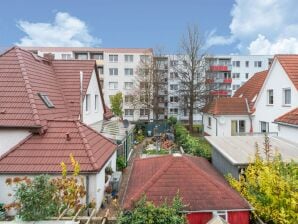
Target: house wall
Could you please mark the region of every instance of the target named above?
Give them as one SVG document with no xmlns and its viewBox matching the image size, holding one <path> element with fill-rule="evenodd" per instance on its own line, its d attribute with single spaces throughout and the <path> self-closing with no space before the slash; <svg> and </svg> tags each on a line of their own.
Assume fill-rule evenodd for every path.
<svg viewBox="0 0 298 224">
<path fill-rule="evenodd" d="M 87 89 L 86 94 L 90 94 L 91 100 L 90 110 L 88 112 L 86 109 L 86 95 L 83 102 L 84 109 L 83 107 L 83 122 L 88 125 L 91 124 L 98 122 L 103 120 L 103 116 L 104 112 L 103 104 L 101 99 L 100 92 L 96 76 L 95 70 L 94 70 L 91 77 L 88 88 Z M 96 111 L 95 108 L 95 95 L 98 95 L 98 108 Z"/>
<path fill-rule="evenodd" d="M 294 142 L 298 144 L 298 127 L 295 127 L 284 125 L 279 124 L 278 127 L 278 136 L 287 140 Z"/>
<path fill-rule="evenodd" d="M 30 133 L 28 130 L 20 129 L 0 129 L 0 156 L 6 152 L 10 149 L 31 134 Z"/>
<path fill-rule="evenodd" d="M 256 110 L 254 114 L 255 115 L 254 120 L 254 132 L 261 132 L 260 125 L 260 121 L 269 122 L 269 132 L 278 132 L 277 124 L 272 123 L 275 119 L 284 114 L 288 112 L 298 106 L 298 92 L 296 88 L 291 81 L 279 62 L 275 59 L 262 88 L 255 104 Z M 291 106 L 284 106 L 282 101 L 283 101 L 282 95 L 283 95 L 282 88 L 291 88 Z M 274 101 L 274 105 L 268 105 L 267 94 L 267 89 L 273 89 Z"/>
<path fill-rule="evenodd" d="M 221 154 L 216 148 L 212 147 L 212 153 L 211 151 L 212 159 L 212 165 L 223 175 L 231 174 L 234 178 L 238 179 L 239 177 L 239 171 L 238 167 L 234 165 Z"/>
<path fill-rule="evenodd" d="M 227 220 L 229 224 L 249 224 L 249 211 L 228 211 L 227 213 L 228 219 L 229 220 Z M 198 213 L 193 213 L 187 214 L 187 219 L 189 224 L 205 224 L 212 219 L 213 215 L 212 212 L 196 212 Z"/>
<path fill-rule="evenodd" d="M 248 116 L 246 115 L 231 115 L 213 116 L 209 114 L 204 114 L 203 119 L 204 128 L 204 132 L 211 136 L 216 136 L 216 122 L 217 124 L 217 136 L 231 136 L 231 124 L 232 120 L 237 120 L 237 121 L 241 120 L 245 120 L 245 132 L 249 132 L 250 130 L 250 121 Z M 211 127 L 208 126 L 208 117 L 211 117 Z M 217 118 L 217 123 L 216 121 Z"/>
</svg>

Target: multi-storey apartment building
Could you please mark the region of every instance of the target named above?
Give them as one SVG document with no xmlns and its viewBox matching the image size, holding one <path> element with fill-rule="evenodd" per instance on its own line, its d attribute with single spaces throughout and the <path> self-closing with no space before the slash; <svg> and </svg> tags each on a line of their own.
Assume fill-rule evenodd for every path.
<svg viewBox="0 0 298 224">
<path fill-rule="evenodd" d="M 141 61 L 147 60 L 153 57 L 153 51 L 149 48 L 96 48 L 74 47 L 23 47 L 41 56 L 43 56 L 50 53 L 54 55 L 55 59 L 70 60 L 85 60 L 92 59 L 96 60 L 97 67 L 100 75 L 102 88 L 104 93 L 105 104 L 110 107 L 110 96 L 114 95 L 119 92 L 122 92 L 124 100 L 123 102 L 124 118 L 132 121 L 141 118 L 145 118 L 147 113 L 143 108 L 133 107 L 129 101 L 130 97 L 133 93 L 134 88 L 137 83 L 137 73 Z"/>
</svg>

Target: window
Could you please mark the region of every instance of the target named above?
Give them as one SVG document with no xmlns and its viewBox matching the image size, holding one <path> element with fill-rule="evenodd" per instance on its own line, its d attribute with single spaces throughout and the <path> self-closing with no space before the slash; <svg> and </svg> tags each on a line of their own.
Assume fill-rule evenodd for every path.
<svg viewBox="0 0 298 224">
<path fill-rule="evenodd" d="M 132 103 L 133 101 L 133 96 L 131 95 L 125 95 L 124 99 L 125 103 Z"/>
<path fill-rule="evenodd" d="M 49 108 L 53 108 L 55 107 L 51 100 L 49 98 L 47 94 L 45 93 L 38 93 L 39 96 L 45 105 Z"/>
<path fill-rule="evenodd" d="M 148 82 L 140 82 L 140 88 L 143 89 L 148 89 L 149 87 L 149 86 Z"/>
<path fill-rule="evenodd" d="M 239 133 L 244 133 L 245 131 L 245 120 L 240 120 L 238 121 L 239 125 Z"/>
<path fill-rule="evenodd" d="M 262 61 L 254 61 L 254 67 L 258 67 L 258 68 L 262 67 Z"/>
<path fill-rule="evenodd" d="M 176 60 L 171 60 L 170 63 L 171 66 L 175 66 L 178 65 L 178 61 Z"/>
<path fill-rule="evenodd" d="M 178 100 L 179 100 L 177 96 L 171 96 L 170 98 L 170 102 L 178 102 Z"/>
<path fill-rule="evenodd" d="M 232 73 L 232 78 L 240 78 L 240 73 Z"/>
<path fill-rule="evenodd" d="M 245 76 L 246 79 L 250 78 L 249 77 L 249 73 L 246 73 Z"/>
<path fill-rule="evenodd" d="M 240 67 L 240 61 L 233 61 L 232 63 L 233 67 Z"/>
<path fill-rule="evenodd" d="M 211 127 L 212 123 L 212 121 L 211 117 L 208 117 L 208 127 Z"/>
<path fill-rule="evenodd" d="M 173 114 L 178 114 L 178 108 L 170 108 L 170 113 Z"/>
<path fill-rule="evenodd" d="M 133 75 L 133 69 L 131 68 L 125 68 L 125 75 Z"/>
<path fill-rule="evenodd" d="M 283 105 L 290 105 L 291 103 L 291 90 L 290 88 L 286 88 L 284 89 L 283 90 Z"/>
<path fill-rule="evenodd" d="M 238 90 L 236 89 L 240 88 L 240 85 L 238 84 L 234 85 L 232 87 L 233 90 Z"/>
<path fill-rule="evenodd" d="M 140 102 L 145 103 L 149 102 L 149 97 L 146 95 L 140 95 Z"/>
<path fill-rule="evenodd" d="M 125 109 L 124 112 L 125 112 L 125 116 L 133 116 L 134 110 L 132 109 Z"/>
<path fill-rule="evenodd" d="M 118 55 L 109 55 L 109 62 L 118 62 Z"/>
<path fill-rule="evenodd" d="M 149 58 L 150 60 L 149 55 L 140 55 L 140 59 L 141 61 L 147 63 L 145 62 L 149 62 Z"/>
<path fill-rule="evenodd" d="M 149 115 L 149 109 L 140 109 L 140 116 L 142 116 Z"/>
<path fill-rule="evenodd" d="M 83 60 L 87 60 L 88 58 L 88 54 L 84 53 L 80 53 L 76 55 L 76 59 Z"/>
<path fill-rule="evenodd" d="M 218 211 L 214 212 L 215 214 L 213 215 L 216 215 L 222 218 L 223 220 L 228 221 L 228 212 L 226 211 Z"/>
<path fill-rule="evenodd" d="M 71 59 L 71 54 L 62 54 L 61 56 L 63 60 L 67 60 Z"/>
<path fill-rule="evenodd" d="M 99 74 L 103 75 L 104 73 L 104 68 L 102 67 L 98 67 L 98 70 Z"/>
<path fill-rule="evenodd" d="M 95 102 L 94 106 L 95 104 L 94 108 L 96 112 L 98 111 L 99 99 L 97 94 L 95 94 L 95 99 L 94 97 Z"/>
<path fill-rule="evenodd" d="M 128 90 L 132 89 L 133 87 L 133 82 L 125 82 L 124 84 L 124 88 Z"/>
<path fill-rule="evenodd" d="M 273 90 L 271 89 L 269 90 L 267 90 L 267 104 L 269 105 L 273 105 L 274 101 L 274 99 Z"/>
<path fill-rule="evenodd" d="M 124 58 L 125 58 L 125 62 L 133 62 L 133 55 L 125 55 Z"/>
<path fill-rule="evenodd" d="M 170 74 L 170 78 L 173 79 L 177 79 L 178 77 L 178 73 L 176 72 L 171 72 Z"/>
<path fill-rule="evenodd" d="M 99 60 L 103 60 L 103 54 L 97 53 L 93 53 L 90 55 L 91 59 Z"/>
<path fill-rule="evenodd" d="M 118 75 L 118 68 L 109 68 L 109 75 Z"/>
<path fill-rule="evenodd" d="M 268 122 L 260 121 L 260 129 L 262 133 L 269 132 L 269 123 Z"/>
<path fill-rule="evenodd" d="M 174 84 L 170 85 L 170 90 L 178 90 L 178 85 L 177 84 Z"/>
<path fill-rule="evenodd" d="M 118 82 L 109 82 L 109 89 L 113 90 L 117 90 L 118 88 Z"/>
<path fill-rule="evenodd" d="M 86 94 L 86 98 L 85 102 L 86 100 L 85 104 L 85 108 L 86 112 L 89 112 L 90 110 L 90 104 L 91 106 L 90 98 L 90 94 Z"/>
<path fill-rule="evenodd" d="M 249 61 L 245 61 L 245 66 L 248 67 L 249 67 Z"/>
</svg>

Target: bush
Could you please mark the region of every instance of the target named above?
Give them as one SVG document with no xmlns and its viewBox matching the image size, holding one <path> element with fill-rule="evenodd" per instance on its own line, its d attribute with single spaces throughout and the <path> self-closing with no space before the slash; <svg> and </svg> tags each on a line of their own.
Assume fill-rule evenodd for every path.
<svg viewBox="0 0 298 224">
<path fill-rule="evenodd" d="M 170 116 L 167 121 L 170 126 L 173 126 L 177 124 L 177 118 L 172 116 Z"/>
<path fill-rule="evenodd" d="M 141 128 L 140 130 L 137 130 L 139 131 L 135 134 L 135 138 L 138 143 L 141 143 L 143 141 L 145 137 Z"/>
<path fill-rule="evenodd" d="M 116 162 L 118 172 L 119 171 L 123 171 L 126 166 L 125 158 L 122 156 L 118 156 Z"/>
<path fill-rule="evenodd" d="M 166 203 L 159 206 L 156 206 L 151 202 L 146 201 L 145 195 L 141 200 L 137 202 L 133 210 L 128 212 L 122 212 L 118 218 L 117 221 L 118 224 L 138 224 L 142 223 L 167 224 L 185 224 L 186 220 L 185 216 L 180 213 L 183 207 L 181 199 L 177 195 L 173 200 L 171 206 Z"/>
<path fill-rule="evenodd" d="M 178 122 L 175 126 L 175 140 L 178 145 L 182 146 L 185 152 L 196 156 L 200 156 L 210 160 L 211 156 L 211 147 L 209 143 L 203 138 L 197 138 L 190 135 L 188 131 L 184 126 L 179 123 Z"/>
<path fill-rule="evenodd" d="M 53 200 L 53 196 L 57 190 L 54 184 L 52 184 L 47 175 L 42 175 L 34 177 L 32 181 L 28 178 L 21 178 L 17 177 L 12 179 L 8 178 L 6 181 L 7 184 L 16 184 L 14 198 L 15 196 L 15 201 L 11 207 L 18 208 L 19 206 L 19 215 L 22 220 L 26 221 L 30 221 L 43 220 L 49 217 L 54 216 L 58 214 L 59 205 L 57 201 Z M 10 205 L 6 205 L 6 207 L 10 208 Z"/>
</svg>

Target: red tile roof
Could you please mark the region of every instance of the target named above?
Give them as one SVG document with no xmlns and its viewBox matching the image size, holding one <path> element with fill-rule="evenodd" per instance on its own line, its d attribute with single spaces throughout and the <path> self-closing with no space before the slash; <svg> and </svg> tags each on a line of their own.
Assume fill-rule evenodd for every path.
<svg viewBox="0 0 298 224">
<path fill-rule="evenodd" d="M 298 108 L 296 108 L 292 110 L 281 116 L 276 119 L 275 120 L 276 123 L 281 123 L 285 124 L 296 125 L 298 126 Z"/>
<path fill-rule="evenodd" d="M 151 48 L 101 48 L 83 47 L 21 47 L 23 48 L 30 51 L 38 51 L 36 50 L 43 52 L 87 52 L 97 52 L 116 53 L 135 53 L 146 54 L 151 53 L 152 55 L 153 49 Z"/>
<path fill-rule="evenodd" d="M 298 55 L 293 54 L 291 55 L 276 55 L 277 60 L 278 60 L 289 77 L 290 79 L 293 83 L 297 90 L 298 88 Z"/>
<path fill-rule="evenodd" d="M 31 135 L 9 151 L 0 157 L 0 173 L 58 173 L 61 171 L 60 164 L 63 160 L 65 162 L 69 170 L 71 169 L 71 162 L 68 156 L 72 153 L 75 158 L 80 164 L 81 172 L 94 172 L 99 171 L 116 150 L 116 146 L 115 144 L 92 129 L 78 121 L 68 120 L 52 120 L 48 122 L 48 128 L 45 134 L 41 135 Z M 70 139 L 67 139 L 67 132 L 69 135 Z"/>
<path fill-rule="evenodd" d="M 78 118 L 80 111 L 79 107 L 80 99 L 80 71 L 84 71 L 83 94 L 85 94 L 93 71 L 96 65 L 94 60 L 62 60 L 52 61 L 33 55 L 32 53 L 17 47 L 15 47 L 3 53 L 0 58 L 0 126 L 29 127 L 40 126 L 46 126 L 46 120 L 66 118 Z M 39 93 L 46 93 L 55 106 L 54 108 L 48 108 L 37 94 Z"/>
<path fill-rule="evenodd" d="M 203 112 L 215 115 L 248 115 L 249 113 L 247 104 L 245 98 L 240 98 L 232 97 L 230 98 L 222 97 L 220 98 L 216 98 L 209 104 L 203 109 Z"/>
<path fill-rule="evenodd" d="M 148 200 L 156 204 L 162 204 L 167 198 L 167 201 L 171 201 L 178 191 L 182 199 L 183 203 L 188 206 L 184 210 L 190 211 L 213 210 L 250 209 L 250 205 L 235 191 L 230 187 L 226 181 L 212 166 L 207 160 L 203 158 L 184 155 L 185 156 L 177 157 L 170 155 L 144 159 L 135 159 L 124 198 L 124 206 L 127 210 L 132 207 L 134 202 L 138 200 L 145 194 Z"/>
</svg>

